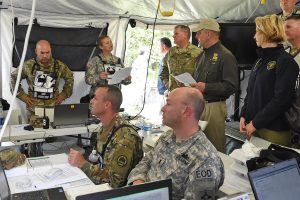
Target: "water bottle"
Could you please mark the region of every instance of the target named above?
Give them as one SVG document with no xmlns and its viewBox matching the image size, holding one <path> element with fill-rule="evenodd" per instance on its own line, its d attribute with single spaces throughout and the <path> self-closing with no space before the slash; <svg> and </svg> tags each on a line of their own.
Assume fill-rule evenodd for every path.
<svg viewBox="0 0 300 200">
<path fill-rule="evenodd" d="M 44 116 L 43 119 L 43 129 L 49 129 L 49 120 L 48 116 Z"/>
<path fill-rule="evenodd" d="M 2 127 L 4 123 L 5 118 L 4 115 L 2 103 L 0 101 L 0 127 Z"/>
<path fill-rule="evenodd" d="M 151 133 L 152 129 L 152 124 L 148 121 L 144 121 L 143 130 L 146 134 L 147 134 Z"/>
</svg>

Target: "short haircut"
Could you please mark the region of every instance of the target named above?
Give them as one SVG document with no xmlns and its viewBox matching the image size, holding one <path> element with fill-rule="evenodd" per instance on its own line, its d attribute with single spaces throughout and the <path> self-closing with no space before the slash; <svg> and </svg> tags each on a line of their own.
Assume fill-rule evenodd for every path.
<svg viewBox="0 0 300 200">
<path fill-rule="evenodd" d="M 102 45 L 102 40 L 104 40 L 106 38 L 110 38 L 110 37 L 106 35 L 103 35 L 99 37 L 97 42 L 98 46 Z"/>
<path fill-rule="evenodd" d="M 165 37 L 164 37 L 160 39 L 160 43 L 165 45 L 169 48 L 173 47 L 172 46 L 171 40 L 169 38 Z"/>
<path fill-rule="evenodd" d="M 110 101 L 112 105 L 112 109 L 116 112 L 119 112 L 121 104 L 122 104 L 122 100 L 123 100 L 121 91 L 117 86 L 111 85 L 102 85 L 98 88 L 107 88 L 107 93 L 105 97 L 103 97 L 104 100 L 109 101 Z"/>
<path fill-rule="evenodd" d="M 266 42 L 271 42 L 280 43 L 285 41 L 285 36 L 283 26 L 283 22 L 277 15 L 273 14 L 272 15 L 268 15 L 260 17 L 258 17 L 255 19 L 256 27 L 256 31 L 258 31 L 263 34 L 263 36 Z"/>
<path fill-rule="evenodd" d="M 204 109 L 205 105 L 204 99 L 202 93 L 201 93 L 197 91 L 191 91 L 187 92 L 184 98 L 183 103 L 186 104 L 191 105 L 194 109 L 194 116 L 197 121 L 199 121 Z"/>
<path fill-rule="evenodd" d="M 175 29 L 179 28 L 183 30 L 183 31 L 187 33 L 188 38 L 190 38 L 191 34 L 190 28 L 188 26 L 182 25 L 178 25 L 174 27 L 176 28 Z"/>
</svg>

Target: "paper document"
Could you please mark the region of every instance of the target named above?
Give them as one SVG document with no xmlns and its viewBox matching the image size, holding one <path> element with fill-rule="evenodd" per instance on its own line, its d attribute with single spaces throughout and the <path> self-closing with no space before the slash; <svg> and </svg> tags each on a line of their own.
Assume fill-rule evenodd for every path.
<svg viewBox="0 0 300 200">
<path fill-rule="evenodd" d="M 196 83 L 196 82 L 193 77 L 192 77 L 190 73 L 185 72 L 185 73 L 175 76 L 173 76 L 176 80 L 182 83 L 186 86 L 189 86 L 191 84 Z"/>
<path fill-rule="evenodd" d="M 125 68 L 119 68 L 121 69 L 117 71 L 116 70 L 114 74 L 109 76 L 108 79 L 108 83 L 109 85 L 113 84 L 117 84 L 124 80 L 128 77 L 129 77 L 131 73 L 132 67 L 127 67 Z"/>
<path fill-rule="evenodd" d="M 66 154 L 60 154 L 56 155 L 52 155 L 43 157 L 28 158 L 26 164 L 12 169 L 10 170 L 6 170 L 6 174 L 8 179 L 9 186 L 11 190 L 11 193 L 17 193 L 30 191 L 43 189 L 55 187 L 60 185 L 68 184 L 71 188 L 72 183 L 80 180 L 84 180 L 88 178 L 79 168 L 71 166 L 68 162 Z"/>
</svg>

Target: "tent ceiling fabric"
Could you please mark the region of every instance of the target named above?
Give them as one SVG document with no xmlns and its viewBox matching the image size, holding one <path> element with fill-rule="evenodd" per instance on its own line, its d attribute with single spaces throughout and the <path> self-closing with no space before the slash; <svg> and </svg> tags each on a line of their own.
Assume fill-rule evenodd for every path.
<svg viewBox="0 0 300 200">
<path fill-rule="evenodd" d="M 36 17 L 38 18 L 46 16 L 75 16 L 86 17 L 87 19 L 100 18 L 118 18 L 119 16 L 137 19 L 146 23 L 152 23 L 155 17 L 158 1 L 159 0 L 38 0 L 36 7 Z M 258 6 L 258 8 L 251 19 L 253 20 L 256 16 L 274 13 L 279 13 L 281 10 L 279 6 L 279 0 L 268 0 L 265 5 L 261 5 L 259 0 L 180 0 L 176 0 L 176 8 L 172 17 L 164 17 L 159 14 L 157 22 L 165 24 L 169 23 L 174 24 L 198 21 L 203 18 L 218 18 L 218 20 L 222 22 L 231 21 L 245 21 Z M 16 16 L 29 16 L 32 0 L 13 0 L 14 11 Z M 10 7 L 10 0 L 3 0 L 2 2 Z"/>
</svg>

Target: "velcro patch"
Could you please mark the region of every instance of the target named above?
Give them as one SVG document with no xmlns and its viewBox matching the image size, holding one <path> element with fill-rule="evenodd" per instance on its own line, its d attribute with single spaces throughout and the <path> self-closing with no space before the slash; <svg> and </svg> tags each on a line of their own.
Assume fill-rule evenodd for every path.
<svg viewBox="0 0 300 200">
<path fill-rule="evenodd" d="M 196 179 L 209 179 L 214 178 L 214 174 L 212 169 L 210 168 L 207 168 L 203 169 L 198 169 L 195 171 L 195 175 Z"/>
<path fill-rule="evenodd" d="M 122 155 L 118 157 L 117 160 L 117 164 L 122 167 L 126 166 L 126 165 L 128 161 L 127 157 L 123 155 Z"/>
</svg>

